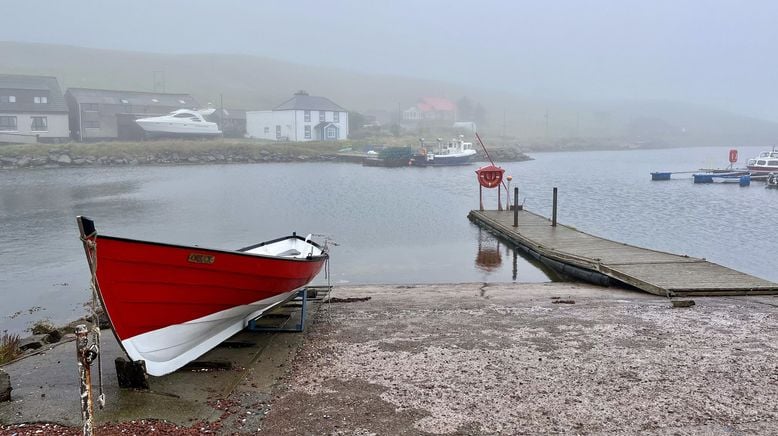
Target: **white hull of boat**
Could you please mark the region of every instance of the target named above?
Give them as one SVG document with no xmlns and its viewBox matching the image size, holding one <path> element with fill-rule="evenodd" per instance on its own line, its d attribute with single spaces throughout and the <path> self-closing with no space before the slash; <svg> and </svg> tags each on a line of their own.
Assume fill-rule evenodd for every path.
<svg viewBox="0 0 778 436">
<path fill-rule="evenodd" d="M 132 361 L 144 360 L 148 375 L 159 376 L 171 373 L 204 354 L 225 340 L 244 329 L 251 320 L 294 297 L 300 289 L 298 289 L 249 304 L 235 307 L 184 323 L 170 326 L 138 335 L 122 341 L 123 347 Z"/>
</svg>

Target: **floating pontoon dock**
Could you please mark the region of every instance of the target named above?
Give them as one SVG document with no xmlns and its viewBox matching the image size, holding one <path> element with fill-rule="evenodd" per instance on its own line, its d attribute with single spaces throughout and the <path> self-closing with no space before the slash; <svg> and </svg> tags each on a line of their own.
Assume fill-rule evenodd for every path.
<svg viewBox="0 0 778 436">
<path fill-rule="evenodd" d="M 471 221 L 516 244 L 526 253 L 559 272 L 601 285 L 623 283 L 653 294 L 665 296 L 702 296 L 727 295 L 778 294 L 778 284 L 742 273 L 702 259 L 651 250 L 597 237 L 563 225 L 552 226 L 552 221 L 539 215 L 523 210 L 518 211 L 518 226 L 514 227 L 514 211 L 471 211 L 468 217 Z"/>
</svg>

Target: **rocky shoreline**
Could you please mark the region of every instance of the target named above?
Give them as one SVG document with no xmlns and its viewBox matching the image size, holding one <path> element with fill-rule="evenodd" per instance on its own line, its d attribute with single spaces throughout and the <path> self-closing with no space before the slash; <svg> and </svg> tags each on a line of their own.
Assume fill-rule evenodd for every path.
<svg viewBox="0 0 778 436">
<path fill-rule="evenodd" d="M 279 163 L 302 162 L 362 162 L 352 154 L 340 154 L 327 151 L 319 153 L 290 148 L 282 150 L 272 150 L 267 148 L 211 150 L 194 150 L 143 152 L 130 152 L 86 153 L 64 148 L 35 153 L 24 152 L 0 154 L 0 170 L 7 170 L 33 168 L 51 168 L 109 166 L 223 164 L 238 163 Z M 490 152 L 496 162 L 511 162 L 531 160 L 531 158 L 518 150 L 510 148 L 497 148 Z M 483 160 L 480 154 L 478 160 Z"/>
<path fill-rule="evenodd" d="M 119 154 L 98 156 L 64 152 L 52 152 L 45 155 L 22 155 L 0 157 L 0 169 L 43 168 L 77 167 L 86 166 L 169 165 L 228 163 L 270 163 L 320 161 L 336 161 L 338 156 L 330 154 L 313 155 L 276 153 L 266 150 L 261 150 L 254 154 L 247 154 L 224 152 L 171 153 L 167 152 L 139 155 L 123 153 Z"/>
</svg>

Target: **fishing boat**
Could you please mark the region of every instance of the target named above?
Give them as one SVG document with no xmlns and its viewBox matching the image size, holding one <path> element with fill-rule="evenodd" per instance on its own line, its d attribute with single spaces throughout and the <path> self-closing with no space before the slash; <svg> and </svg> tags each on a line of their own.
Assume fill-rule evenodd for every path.
<svg viewBox="0 0 778 436">
<path fill-rule="evenodd" d="M 180 109 L 163 116 L 141 118 L 134 121 L 144 130 L 146 135 L 151 137 L 166 136 L 217 136 L 222 135 L 222 131 L 218 127 L 216 123 L 206 120 L 204 117 L 213 113 L 213 109 L 209 109 L 202 111 L 196 111 L 185 109 Z"/>
<path fill-rule="evenodd" d="M 761 152 L 758 156 L 747 161 L 747 169 L 750 170 L 752 175 L 766 174 L 772 172 L 778 172 L 778 151 L 775 147 L 770 151 Z"/>
<path fill-rule="evenodd" d="M 438 166 L 465 165 L 469 163 L 476 154 L 476 152 L 471 142 L 465 142 L 462 134 L 457 138 L 453 139 L 447 143 L 443 143 L 442 139 L 438 138 L 437 143 L 433 149 L 427 149 L 424 140 L 421 138 L 421 147 L 418 153 L 414 154 L 408 163 L 413 166 Z"/>
<path fill-rule="evenodd" d="M 328 258 L 327 247 L 295 234 L 232 251 L 137 240 L 97 234 L 93 220 L 79 215 L 77 221 L 96 291 L 116 337 L 132 361 L 144 361 L 148 375 L 160 376 L 173 372 L 200 356 L 247 326 L 250 321 L 292 298 L 319 273 Z"/>
<path fill-rule="evenodd" d="M 412 151 L 410 147 L 387 147 L 378 152 L 368 152 L 366 157 L 362 161 L 363 166 L 384 167 L 407 167 L 412 156 Z"/>
</svg>

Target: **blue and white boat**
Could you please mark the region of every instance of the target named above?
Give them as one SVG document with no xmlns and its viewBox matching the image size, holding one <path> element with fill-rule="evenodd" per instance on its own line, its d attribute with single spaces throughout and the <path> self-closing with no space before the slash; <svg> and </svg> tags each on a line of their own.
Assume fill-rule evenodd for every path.
<svg viewBox="0 0 778 436">
<path fill-rule="evenodd" d="M 695 173 L 692 178 L 694 184 L 717 183 L 736 183 L 742 186 L 749 186 L 751 181 L 751 174 L 747 171 L 735 171 L 731 172 L 717 172 Z"/>
<path fill-rule="evenodd" d="M 476 153 L 471 142 L 465 142 L 462 134 L 457 138 L 453 139 L 447 143 L 443 143 L 442 139 L 439 138 L 433 149 L 427 149 L 422 138 L 420 151 L 412 156 L 409 163 L 413 166 L 439 166 L 462 165 L 469 164 Z"/>
</svg>

